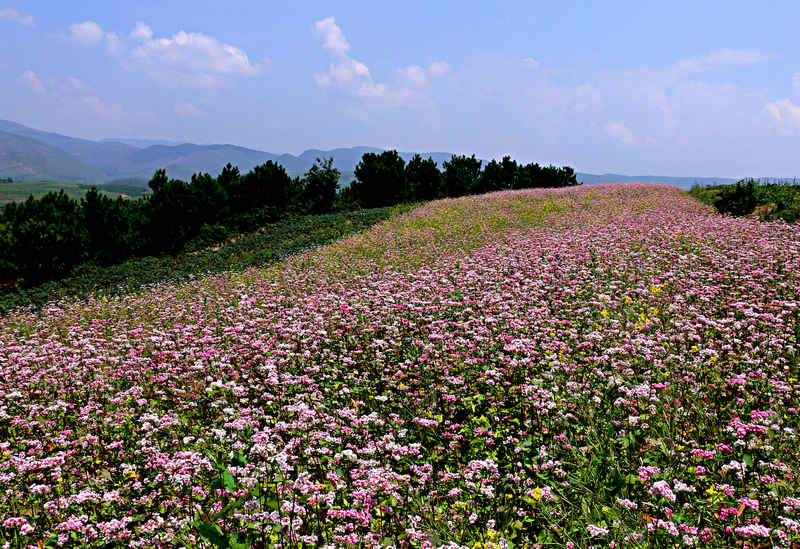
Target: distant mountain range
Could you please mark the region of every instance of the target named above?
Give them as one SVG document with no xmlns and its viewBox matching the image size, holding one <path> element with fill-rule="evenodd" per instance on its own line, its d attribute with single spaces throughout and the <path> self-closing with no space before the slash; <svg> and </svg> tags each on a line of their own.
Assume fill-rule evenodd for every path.
<svg viewBox="0 0 800 549">
<path fill-rule="evenodd" d="M 716 177 L 684 177 L 662 176 L 648 175 L 632 176 L 617 174 L 607 174 L 597 175 L 593 174 L 579 173 L 577 178 L 585 184 L 617 183 L 630 182 L 652 182 L 673 185 L 688 189 L 695 185 L 705 185 L 726 184 L 735 183 L 738 179 L 734 178 Z"/>
<path fill-rule="evenodd" d="M 333 157 L 335 166 L 342 172 L 343 183 L 352 180 L 355 167 L 365 152 L 380 152 L 384 149 L 369 147 L 338 148 L 331 150 L 308 150 L 299 155 L 270 153 L 233 145 L 200 145 L 159 140 L 121 138 L 92 141 L 34 129 L 11 121 L 0 120 L 0 178 L 29 179 L 91 183 L 99 184 L 122 179 L 145 186 L 156 170 L 164 168 L 170 177 L 188 180 L 193 173 L 206 172 L 216 176 L 227 163 L 237 165 L 243 174 L 256 166 L 270 160 L 280 163 L 291 176 L 303 174 L 312 166 L 318 157 Z M 630 176 L 615 174 L 598 175 L 578 173 L 578 179 L 586 184 L 632 181 L 648 181 L 666 183 L 688 188 L 695 184 L 731 183 L 736 179 L 704 177 Z M 424 157 L 430 156 L 440 165 L 451 157 L 451 152 L 420 153 Z M 401 151 L 401 155 L 407 162 L 415 153 Z"/>
<path fill-rule="evenodd" d="M 41 179 L 46 177 L 60 181 L 96 181 L 102 177 L 100 172 L 90 166 L 85 164 L 76 156 L 67 152 L 62 149 L 28 137 L 0 131 L 0 173 L 0 177 L 11 177 L 16 180 L 27 179 Z"/>
</svg>

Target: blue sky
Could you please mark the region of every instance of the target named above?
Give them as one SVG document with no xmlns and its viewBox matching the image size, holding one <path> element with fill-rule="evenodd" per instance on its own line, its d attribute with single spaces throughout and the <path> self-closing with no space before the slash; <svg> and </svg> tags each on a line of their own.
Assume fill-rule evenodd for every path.
<svg viewBox="0 0 800 549">
<path fill-rule="evenodd" d="M 800 11 L 798 2 L 506 2 L 495 8 L 486 3 L 450 2 L 359 3 L 234 1 L 220 2 L 153 1 L 0 2 L 0 116 L 37 128 L 89 138 L 128 137 L 236 144 L 280 153 L 343 146 L 368 145 L 407 150 L 474 153 L 487 159 L 507 153 L 520 160 L 572 165 L 581 171 L 638 174 L 741 176 L 800 176 L 800 51 L 795 40 Z"/>
</svg>

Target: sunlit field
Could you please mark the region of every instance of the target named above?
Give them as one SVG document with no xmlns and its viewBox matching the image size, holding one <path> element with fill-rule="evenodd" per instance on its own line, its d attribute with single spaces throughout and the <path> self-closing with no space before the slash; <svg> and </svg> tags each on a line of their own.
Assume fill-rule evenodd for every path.
<svg viewBox="0 0 800 549">
<path fill-rule="evenodd" d="M 301 546 L 370 547 L 796 547 L 800 540 L 800 385 L 798 367 L 800 226 L 720 216 L 676 188 L 656 185 L 607 185 L 555 190 L 512 191 L 433 202 L 384 222 L 367 231 L 269 267 L 150 287 L 131 295 L 52 303 L 39 312 L 14 311 L 0 319 L 0 543 L 5 547 L 297 547 Z"/>
<path fill-rule="evenodd" d="M 0 182 L 0 208 L 7 203 L 24 201 L 30 196 L 38 198 L 49 192 L 58 192 L 62 190 L 72 198 L 79 199 L 83 197 L 91 186 L 87 184 L 73 183 L 64 183 L 41 181 L 19 181 L 10 183 Z M 116 198 L 127 192 L 132 194 L 124 196 L 136 197 L 141 196 L 143 190 L 132 187 L 115 186 L 117 187 L 101 187 L 101 193 L 112 198 Z"/>
</svg>

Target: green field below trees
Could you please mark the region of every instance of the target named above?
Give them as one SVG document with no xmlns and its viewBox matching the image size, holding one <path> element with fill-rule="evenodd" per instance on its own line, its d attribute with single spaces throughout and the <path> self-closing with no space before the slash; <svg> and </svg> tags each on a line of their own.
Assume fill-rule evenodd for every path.
<svg viewBox="0 0 800 549">
<path fill-rule="evenodd" d="M 93 185 L 78 183 L 67 183 L 47 181 L 18 181 L 6 182 L 0 178 L 0 206 L 8 203 L 25 201 L 29 196 L 37 198 L 51 192 L 58 192 L 63 190 L 68 197 L 75 199 L 81 199 Z M 116 198 L 124 194 L 132 198 L 137 198 L 143 195 L 147 189 L 130 186 L 113 185 L 99 187 L 101 194 L 110 198 Z"/>
</svg>

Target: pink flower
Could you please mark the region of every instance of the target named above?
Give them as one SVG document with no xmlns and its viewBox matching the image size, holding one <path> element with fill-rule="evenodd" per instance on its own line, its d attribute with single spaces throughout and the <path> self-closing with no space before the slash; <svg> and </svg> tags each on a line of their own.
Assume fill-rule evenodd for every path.
<svg viewBox="0 0 800 549">
<path fill-rule="evenodd" d="M 660 495 L 671 502 L 673 502 L 677 499 L 675 495 L 667 482 L 663 480 L 660 480 L 655 482 L 652 486 L 649 491 L 652 494 L 656 494 Z"/>
</svg>

